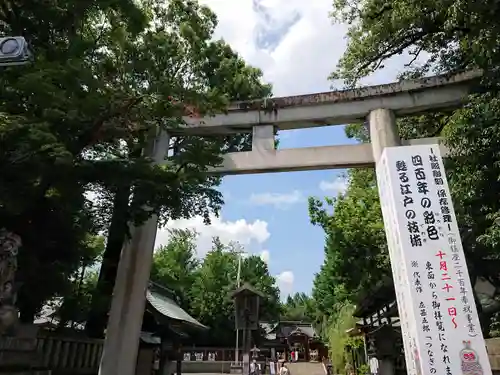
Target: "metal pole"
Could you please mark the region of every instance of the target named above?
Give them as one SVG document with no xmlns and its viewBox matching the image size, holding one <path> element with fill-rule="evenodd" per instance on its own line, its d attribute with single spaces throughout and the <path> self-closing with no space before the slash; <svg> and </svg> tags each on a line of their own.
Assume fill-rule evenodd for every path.
<svg viewBox="0 0 500 375">
<path fill-rule="evenodd" d="M 249 328 L 249 323 L 248 310 L 245 310 L 245 316 L 244 314 L 245 323 L 245 327 L 243 333 L 243 369 L 242 374 L 245 375 L 249 375 L 250 371 L 250 346 L 251 336 L 250 338 L 251 331 L 247 328 Z"/>
<path fill-rule="evenodd" d="M 242 252 L 240 249 L 237 253 L 238 255 L 238 259 L 237 278 L 237 289 L 238 287 L 239 289 L 241 280 L 240 281 L 241 275 L 241 256 Z M 239 330 L 237 327 L 236 332 L 236 336 L 235 355 L 235 363 L 238 364 L 239 362 Z"/>
<path fill-rule="evenodd" d="M 241 279 L 241 256 L 242 252 L 239 252 L 238 255 L 238 261 L 237 278 L 237 285 L 238 289 L 240 287 Z"/>
</svg>

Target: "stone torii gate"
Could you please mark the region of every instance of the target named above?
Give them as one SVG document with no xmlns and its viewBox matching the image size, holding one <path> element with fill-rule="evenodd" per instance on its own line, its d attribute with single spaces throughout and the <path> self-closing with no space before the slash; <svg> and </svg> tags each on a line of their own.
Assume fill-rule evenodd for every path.
<svg viewBox="0 0 500 375">
<path fill-rule="evenodd" d="M 209 135 L 253 132 L 252 151 L 226 154 L 222 165 L 212 172 L 224 175 L 364 167 L 376 165 L 385 147 L 439 143 L 439 138 L 401 140 L 398 135 L 395 117 L 420 114 L 434 110 L 453 109 L 462 106 L 481 74 L 477 72 L 468 72 L 454 76 L 440 76 L 351 90 L 329 92 L 235 103 L 230 106 L 227 113 L 200 119 L 185 118 L 187 125 L 169 132 L 161 132 L 148 151 L 155 163 L 163 163 L 168 149 L 170 138 L 183 134 L 196 135 Z M 158 218 L 154 216 L 141 226 L 132 229 L 132 240 L 124 245 L 120 259 L 99 375 L 134 375 L 141 327 L 145 303 L 145 293 L 149 279 L 158 222 Z M 344 145 L 278 150 L 274 150 L 274 131 L 354 123 L 368 121 L 371 144 Z M 441 146 L 443 155 L 447 154 L 445 148 Z"/>
</svg>

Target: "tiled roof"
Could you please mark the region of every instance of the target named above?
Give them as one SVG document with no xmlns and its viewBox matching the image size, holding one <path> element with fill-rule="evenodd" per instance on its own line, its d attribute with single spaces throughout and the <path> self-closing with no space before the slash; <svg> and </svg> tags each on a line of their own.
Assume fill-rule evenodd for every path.
<svg viewBox="0 0 500 375">
<path fill-rule="evenodd" d="M 156 337 L 153 333 L 141 331 L 140 336 L 140 338 L 144 343 L 156 345 L 160 345 L 161 343 L 161 338 L 157 336 Z"/>
<path fill-rule="evenodd" d="M 313 324 L 308 323 L 288 321 L 274 323 L 264 322 L 260 323 L 261 328 L 264 330 L 266 339 L 270 340 L 274 340 L 280 337 L 285 338 L 291 335 L 298 334 L 303 334 L 309 337 L 309 338 L 313 338 L 318 336 L 312 325 Z"/>
<path fill-rule="evenodd" d="M 146 298 L 150 305 L 159 313 L 163 315 L 168 318 L 175 320 L 184 322 L 189 324 L 195 327 L 203 329 L 209 328 L 199 322 L 185 311 L 172 299 L 150 288 L 147 291 Z"/>
<path fill-rule="evenodd" d="M 300 326 L 296 328 L 296 329 L 289 333 L 289 335 L 296 335 L 303 334 L 309 337 L 309 338 L 313 338 L 317 336 L 315 331 L 313 327 L 311 326 Z"/>
</svg>

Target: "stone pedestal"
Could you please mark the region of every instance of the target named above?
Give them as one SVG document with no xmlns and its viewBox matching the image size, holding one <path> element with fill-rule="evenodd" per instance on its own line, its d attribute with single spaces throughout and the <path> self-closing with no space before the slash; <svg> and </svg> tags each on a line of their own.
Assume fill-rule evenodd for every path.
<svg viewBox="0 0 500 375">
<path fill-rule="evenodd" d="M 36 338 L 1 337 L 0 338 L 0 372 L 2 368 L 18 367 L 26 365 L 30 367 L 35 367 L 40 364 L 38 362 L 39 358 L 37 354 L 37 345 Z"/>
<path fill-rule="evenodd" d="M 232 363 L 230 367 L 230 373 L 233 374 L 243 374 L 243 366 L 240 364 L 238 364 Z"/>
<path fill-rule="evenodd" d="M 250 371 L 250 354 L 248 353 L 244 353 L 243 356 L 242 375 L 249 375 Z"/>
<path fill-rule="evenodd" d="M 46 375 L 50 374 L 50 371 L 44 370 L 43 367 L 42 358 L 37 348 L 37 338 L 6 337 L 2 337 L 0 340 L 0 375 L 13 374 L 19 375 L 22 374 L 42 374 Z"/>
<path fill-rule="evenodd" d="M 389 358 L 385 359 L 381 359 L 379 362 L 379 374 L 382 375 L 393 375 L 395 374 L 395 370 L 393 360 Z"/>
<path fill-rule="evenodd" d="M 0 375 L 14 374 L 19 375 L 24 374 L 35 375 L 33 374 L 45 375 L 50 374 L 50 371 L 43 369 L 43 363 L 42 356 L 37 346 L 37 328 L 33 326 L 19 326 L 17 329 L 17 336 L 10 337 L 6 336 L 0 336 Z"/>
</svg>

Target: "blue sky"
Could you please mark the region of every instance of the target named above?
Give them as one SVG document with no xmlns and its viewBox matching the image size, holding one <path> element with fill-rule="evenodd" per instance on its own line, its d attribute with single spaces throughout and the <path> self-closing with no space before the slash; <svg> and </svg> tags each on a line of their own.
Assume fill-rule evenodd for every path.
<svg viewBox="0 0 500 375">
<path fill-rule="evenodd" d="M 210 226 L 203 225 L 201 217 L 171 222 L 167 225 L 172 228 L 192 228 L 198 230 L 198 252 L 201 257 L 209 250 L 212 236 L 218 236 L 224 241 L 239 241 L 249 253 L 259 254 L 268 262 L 271 273 L 276 276 L 283 296 L 296 292 L 310 292 L 314 276 L 323 261 L 324 235 L 321 229 L 310 225 L 306 200 L 310 196 L 336 196 L 339 190 L 345 187 L 345 181 L 339 178 L 343 171 L 334 170 L 330 171 L 296 172 L 226 177 L 221 187 L 226 203 L 219 218 L 214 217 Z M 217 13 L 219 22 L 215 37 L 224 39 L 252 65 L 262 69 L 266 81 L 272 83 L 274 96 L 283 96 L 328 91 L 333 84 L 327 79 L 345 49 L 347 25 L 333 24 L 327 15 L 331 10 L 331 0 L 315 0 L 311 2 L 295 0 L 199 0 Z M 280 148 L 289 148 L 346 144 L 352 142 L 346 138 L 342 126 L 328 127 L 285 132 L 280 135 Z M 369 85 L 391 82 L 404 68 L 404 63 L 410 59 L 403 55 L 385 64 L 385 68 L 364 80 L 363 84 Z M 162 228 L 157 235 L 157 245 L 168 242 L 168 233 Z M 342 86 L 335 82 L 335 87 Z"/>
<path fill-rule="evenodd" d="M 310 292 L 312 287 L 312 277 L 323 261 L 324 254 L 323 250 L 324 236 L 322 229 L 312 226 L 309 221 L 307 201 L 308 196 L 336 195 L 344 186 L 343 170 L 329 170 L 327 171 L 314 171 L 235 176 L 226 177 L 221 189 L 225 194 L 229 193 L 222 215 L 227 220 L 233 221 L 242 217 L 250 222 L 260 219 L 266 221 L 271 235 L 264 245 L 269 251 L 269 266 L 272 274 L 279 275 L 289 270 L 294 273 L 293 292 Z M 313 146 L 321 146 L 352 143 L 344 136 L 344 126 L 338 126 L 304 130 L 288 131 L 280 140 L 280 148 L 293 148 Z"/>
</svg>

